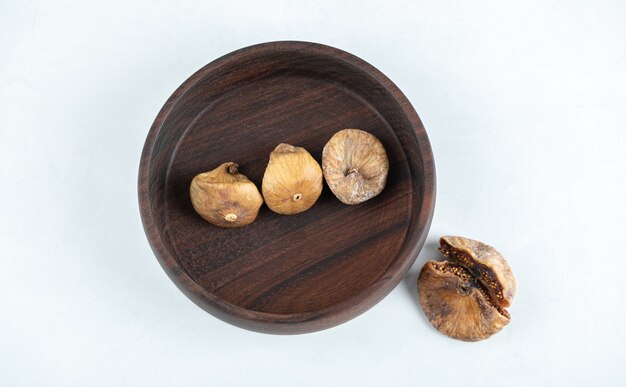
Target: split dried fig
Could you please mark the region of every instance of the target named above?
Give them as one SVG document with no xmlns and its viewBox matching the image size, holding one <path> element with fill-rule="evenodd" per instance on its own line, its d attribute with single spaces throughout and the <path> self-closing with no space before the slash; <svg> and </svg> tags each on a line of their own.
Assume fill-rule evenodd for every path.
<svg viewBox="0 0 626 387">
<path fill-rule="evenodd" d="M 270 155 L 269 162 L 263 177 L 262 186 L 262 192 L 266 203 L 271 210 L 277 213 L 288 215 L 300 213 L 310 208 L 318 199 L 322 190 L 322 170 L 317 162 L 306 149 L 286 144 L 279 144 Z"/>
<path fill-rule="evenodd" d="M 510 315 L 505 308 L 509 306 L 515 294 L 515 280 L 507 262 L 497 250 L 481 242 L 461 237 L 441 237 L 439 250 L 451 261 L 436 262 L 431 260 L 425 264 L 418 278 L 418 291 L 420 303 L 424 312 L 434 327 L 447 336 L 464 341 L 476 341 L 485 339 L 498 332 L 510 322 Z"/>
<path fill-rule="evenodd" d="M 389 167 L 389 162 L 383 145 L 374 135 L 358 129 L 343 129 L 335 134 L 324 147 L 322 157 L 322 166 L 325 179 L 330 189 L 341 202 L 351 205 L 361 203 L 379 194 L 385 188 Z"/>
<path fill-rule="evenodd" d="M 502 255 L 494 248 L 488 245 L 478 241 L 466 238 L 454 236 L 445 236 L 440 239 L 440 245 L 439 249 L 444 256 L 458 262 L 470 271 L 485 287 L 496 304 L 504 308 L 509 307 L 516 291 L 516 282 L 509 265 Z"/>
<path fill-rule="evenodd" d="M 210 223 L 220 227 L 240 227 L 252 223 L 256 218 L 263 201 L 256 185 L 244 175 L 238 172 L 238 165 L 232 162 L 223 164 L 211 171 L 199 174 L 192 180 L 190 187 L 190 195 L 193 207 L 200 216 Z"/>
</svg>

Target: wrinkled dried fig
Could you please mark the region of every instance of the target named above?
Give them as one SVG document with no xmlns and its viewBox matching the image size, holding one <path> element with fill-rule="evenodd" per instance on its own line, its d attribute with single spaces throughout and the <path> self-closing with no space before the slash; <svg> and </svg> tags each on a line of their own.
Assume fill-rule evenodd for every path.
<svg viewBox="0 0 626 387">
<path fill-rule="evenodd" d="M 481 242 L 467 238 L 452 236 L 445 236 L 440 239 L 440 245 L 439 249 L 444 256 L 458 262 L 470 271 L 485 287 L 496 304 L 504 308 L 509 307 L 516 291 L 516 281 L 508 264 L 502 255 L 494 248 Z"/>
<path fill-rule="evenodd" d="M 484 289 L 468 271 L 462 267 L 446 261 L 442 262 L 429 261 L 425 264 L 418 278 L 418 289 L 420 303 L 427 317 L 435 328 L 447 336 L 464 341 L 476 341 L 485 339 L 496 333 L 509 323 L 510 318 L 509 313 L 493 304 Z"/>
<path fill-rule="evenodd" d="M 358 129 L 343 129 L 335 134 L 324 147 L 322 157 L 322 166 L 325 179 L 331 190 L 341 202 L 352 205 L 364 202 L 379 194 L 385 186 L 389 168 L 389 162 L 383 145 L 374 135 Z"/>
<path fill-rule="evenodd" d="M 211 171 L 199 174 L 192 180 L 190 187 L 190 195 L 193 207 L 200 216 L 212 224 L 221 227 L 239 227 L 247 225 L 254 221 L 263 202 L 262 198 L 256 186 L 244 175 L 238 172 L 238 165 L 232 162 L 223 164 Z"/>
<path fill-rule="evenodd" d="M 466 341 L 476 341 L 485 339 L 498 332 L 510 322 L 510 314 L 504 308 L 509 306 L 515 293 L 515 280 L 506 260 L 492 247 L 477 241 L 460 237 L 441 237 L 439 250 L 452 261 L 435 262 L 431 260 L 425 264 L 418 278 L 418 291 L 420 303 L 427 317 L 436 329 L 450 337 Z"/>
<path fill-rule="evenodd" d="M 288 215 L 300 213 L 308 209 L 316 202 L 322 191 L 322 172 L 319 165 L 306 149 L 286 144 L 279 144 L 270 155 L 269 162 L 264 174 L 262 184 L 262 192 L 266 203 L 271 210 L 277 213 Z"/>
</svg>

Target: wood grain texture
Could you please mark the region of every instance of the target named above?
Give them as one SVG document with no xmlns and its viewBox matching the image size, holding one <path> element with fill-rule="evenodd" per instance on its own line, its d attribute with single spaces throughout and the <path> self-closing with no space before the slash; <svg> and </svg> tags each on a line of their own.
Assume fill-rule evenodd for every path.
<svg viewBox="0 0 626 387">
<path fill-rule="evenodd" d="M 415 260 L 428 232 L 435 203 L 435 173 L 432 153 L 424 127 L 408 100 L 388 78 L 363 60 L 335 48 L 307 42 L 273 42 L 241 49 L 216 60 L 198 71 L 180 86 L 168 100 L 153 123 L 144 146 L 139 173 L 139 204 L 145 231 L 155 254 L 169 276 L 186 295 L 209 313 L 240 327 L 268 333 L 306 333 L 331 327 L 353 318 L 376 304 L 398 284 Z M 341 203 L 325 185 L 319 200 L 310 210 L 291 216 L 277 215 L 263 205 L 254 224 L 238 229 L 223 229 L 210 225 L 194 212 L 189 197 L 189 184 L 194 176 L 228 161 L 238 162 L 241 171 L 259 187 L 271 150 L 280 142 L 305 147 L 320 164 L 322 148 L 335 132 L 344 128 L 360 128 L 377 136 L 386 148 L 390 161 L 388 184 L 380 195 L 360 205 L 348 206 Z"/>
</svg>

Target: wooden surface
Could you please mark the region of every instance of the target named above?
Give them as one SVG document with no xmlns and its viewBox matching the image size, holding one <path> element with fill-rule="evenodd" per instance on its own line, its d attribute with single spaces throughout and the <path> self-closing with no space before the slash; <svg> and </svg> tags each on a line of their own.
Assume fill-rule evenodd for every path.
<svg viewBox="0 0 626 387">
<path fill-rule="evenodd" d="M 169 276 L 186 295 L 206 311 L 237 326 L 268 333 L 303 333 L 329 328 L 353 318 L 376 304 L 396 286 L 415 260 L 425 240 L 433 213 L 435 196 L 435 174 L 432 154 L 426 133 L 415 111 L 395 85 L 371 65 L 345 52 L 323 45 L 301 42 L 275 42 L 244 48 L 216 60 L 195 73 L 175 91 L 157 116 L 145 143 L 139 173 L 139 201 L 144 228 L 155 254 Z M 280 142 L 305 147 L 320 163 L 323 146 L 335 132 L 344 128 L 360 128 L 377 136 L 386 148 L 390 161 L 390 172 L 386 188 L 380 195 L 360 205 L 346 206 L 334 197 L 326 185 L 317 203 L 308 211 L 292 216 L 277 215 L 263 205 L 256 221 L 241 229 L 223 229 L 210 225 L 194 212 L 189 197 L 189 184 L 194 176 L 228 161 L 238 162 L 241 171 L 259 187 L 271 150 Z"/>
</svg>

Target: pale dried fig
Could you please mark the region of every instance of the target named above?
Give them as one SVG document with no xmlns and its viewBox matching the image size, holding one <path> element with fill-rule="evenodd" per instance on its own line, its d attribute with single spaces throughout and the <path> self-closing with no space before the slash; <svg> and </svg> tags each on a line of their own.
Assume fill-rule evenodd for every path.
<svg viewBox="0 0 626 387">
<path fill-rule="evenodd" d="M 322 172 L 319 165 L 306 149 L 286 144 L 280 144 L 270 153 L 269 162 L 264 174 L 262 184 L 262 192 L 266 203 L 271 210 L 277 213 L 288 215 L 300 213 L 310 208 L 318 199 L 322 190 Z"/>
<path fill-rule="evenodd" d="M 262 198 L 255 184 L 244 175 L 238 172 L 238 165 L 232 162 L 223 164 L 211 171 L 199 174 L 192 180 L 190 187 L 190 195 L 193 207 L 200 216 L 210 223 L 220 227 L 239 227 L 247 225 L 254 221 L 263 202 Z"/>
<path fill-rule="evenodd" d="M 389 162 L 383 145 L 374 135 L 358 129 L 343 129 L 335 134 L 324 147 L 322 157 L 322 166 L 325 179 L 330 189 L 341 202 L 351 205 L 361 203 L 379 194 L 385 186 L 389 169 Z"/>
<path fill-rule="evenodd" d="M 510 314 L 504 309 L 510 305 L 515 293 L 515 280 L 507 262 L 494 248 L 481 242 L 461 237 L 451 237 L 447 236 L 440 239 L 440 251 L 452 261 L 436 262 L 431 260 L 425 264 L 418 278 L 418 291 L 420 303 L 427 317 L 436 329 L 450 337 L 466 341 L 476 341 L 485 339 L 498 332 L 510 322 Z"/>
</svg>

